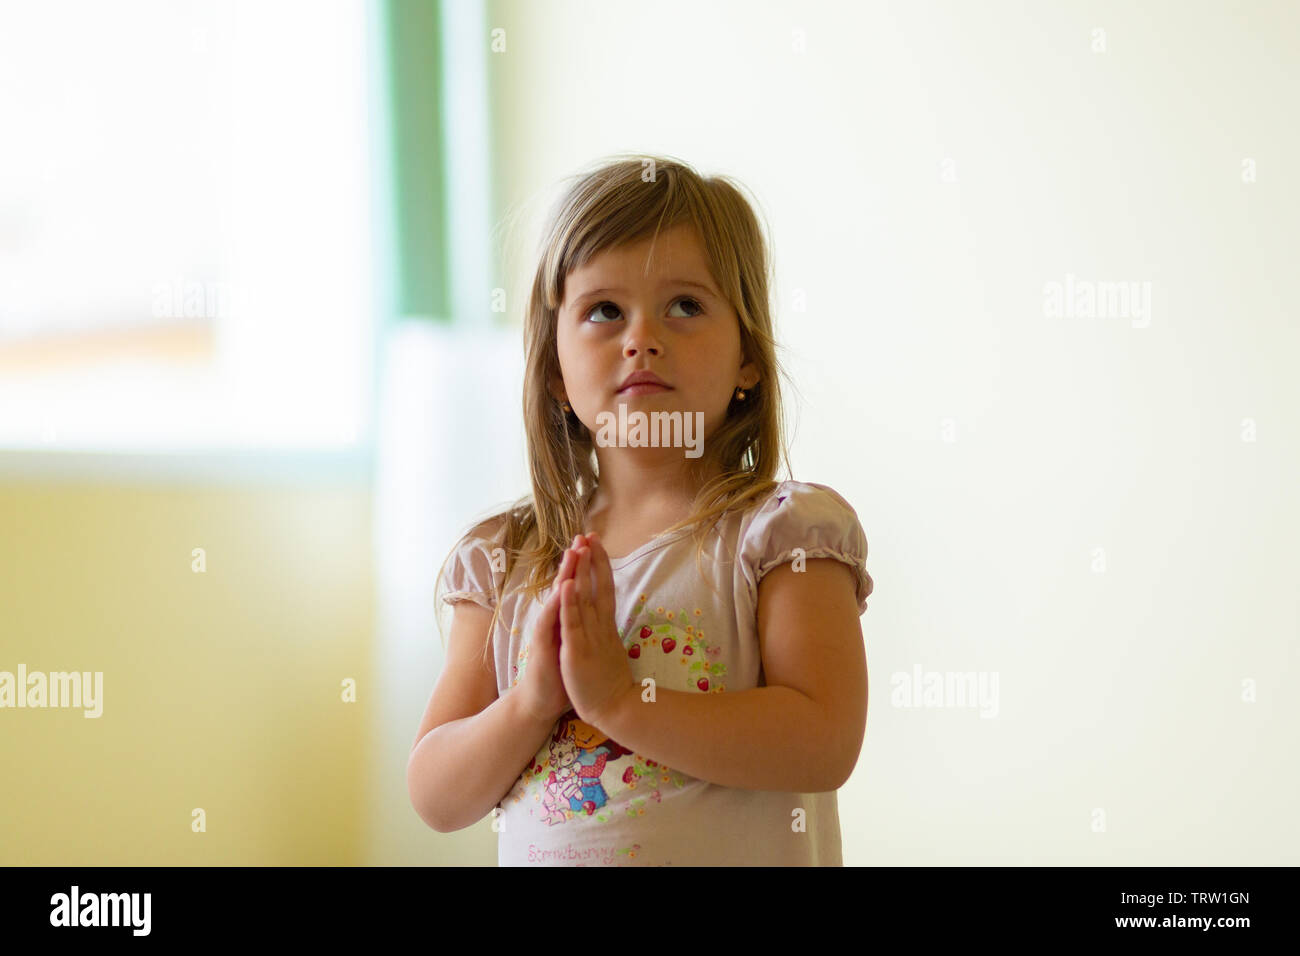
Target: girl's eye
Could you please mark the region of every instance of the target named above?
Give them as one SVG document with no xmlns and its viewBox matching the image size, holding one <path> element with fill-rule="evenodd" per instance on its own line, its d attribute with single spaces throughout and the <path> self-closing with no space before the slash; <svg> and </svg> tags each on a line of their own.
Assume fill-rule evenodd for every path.
<svg viewBox="0 0 1300 956">
<path fill-rule="evenodd" d="M 603 324 L 608 321 L 613 321 L 621 317 L 617 306 L 607 301 L 602 301 L 593 306 L 587 316 L 587 320 L 591 320 L 598 324 Z M 703 313 L 702 305 L 696 300 L 690 297 L 684 297 L 674 301 L 674 307 L 680 303 L 689 303 L 696 310 L 684 316 L 674 316 L 690 318 Z M 597 314 L 601 317 L 593 319 Z"/>
<path fill-rule="evenodd" d="M 676 301 L 678 302 L 690 302 L 696 311 L 686 317 L 693 317 L 702 313 L 703 309 L 702 305 L 697 301 L 692 298 L 685 297 Z"/>
<path fill-rule="evenodd" d="M 603 318 L 593 320 L 599 324 L 606 320 L 612 321 L 619 316 L 609 314 L 606 310 L 611 309 L 617 312 L 617 307 L 609 302 L 601 302 L 594 306 L 587 316 L 590 321 L 598 312 Z"/>
</svg>

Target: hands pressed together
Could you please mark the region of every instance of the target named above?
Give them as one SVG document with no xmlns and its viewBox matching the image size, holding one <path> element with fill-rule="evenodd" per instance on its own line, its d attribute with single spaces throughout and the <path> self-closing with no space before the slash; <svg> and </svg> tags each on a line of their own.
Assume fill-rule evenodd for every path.
<svg viewBox="0 0 1300 956">
<path fill-rule="evenodd" d="M 573 545 L 565 552 L 548 598 L 531 635 L 526 670 L 517 687 L 527 712 L 541 720 L 554 721 L 572 708 L 583 721 L 597 727 L 625 695 L 638 691 L 615 620 L 615 588 L 610 560 L 596 533 L 575 536 Z"/>
</svg>

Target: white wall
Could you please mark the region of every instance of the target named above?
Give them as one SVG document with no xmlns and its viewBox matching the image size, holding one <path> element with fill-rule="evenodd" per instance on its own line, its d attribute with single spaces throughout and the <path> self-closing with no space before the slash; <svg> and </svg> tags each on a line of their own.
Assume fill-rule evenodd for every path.
<svg viewBox="0 0 1300 956">
<path fill-rule="evenodd" d="M 511 214 L 532 209 L 558 179 L 606 153 L 631 149 L 680 155 L 704 171 L 734 174 L 758 193 L 775 238 L 779 332 L 798 385 L 795 477 L 834 485 L 855 505 L 869 537 L 876 590 L 864 619 L 872 688 L 866 743 L 854 777 L 840 794 L 848 864 L 1006 863 L 1297 864 L 1300 854 L 1294 813 L 1297 601 L 1297 386 L 1289 375 L 1300 341 L 1281 278 L 1295 258 L 1298 61 L 1288 43 L 1300 25 L 1294 4 L 964 4 L 496 2 L 487 25 L 506 29 L 507 49 L 489 60 L 498 108 L 494 131 Z M 891 676 L 916 669 L 998 675 L 996 717 L 970 709 L 893 707 Z M 1149 313 L 1091 318 L 1048 314 L 1045 284 L 1077 281 L 1150 283 Z M 1256 181 L 1242 181 L 1245 159 L 1255 161 Z"/>
<path fill-rule="evenodd" d="M 368 865 L 495 865 L 497 840 L 488 823 L 452 834 L 440 834 L 426 826 L 412 808 L 405 783 L 405 769 L 418 727 L 445 657 L 435 618 L 434 591 L 438 569 L 469 520 L 530 491 L 523 453 L 519 384 L 523 370 L 522 346 L 515 335 L 481 330 L 466 335 L 424 318 L 399 323 L 386 338 L 375 486 L 376 624 L 377 704 L 368 778 Z"/>
</svg>

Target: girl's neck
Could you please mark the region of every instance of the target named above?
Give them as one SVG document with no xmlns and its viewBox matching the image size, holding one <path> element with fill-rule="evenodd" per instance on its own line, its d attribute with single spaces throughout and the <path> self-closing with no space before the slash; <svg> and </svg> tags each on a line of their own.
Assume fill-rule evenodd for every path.
<svg viewBox="0 0 1300 956">
<path fill-rule="evenodd" d="M 616 475 L 604 475 L 589 498 L 586 510 L 588 529 L 600 532 L 603 528 L 638 527 L 667 527 L 686 517 L 702 484 L 717 474 L 717 467 L 706 467 L 702 476 L 680 466 L 674 471 L 666 473 L 652 470 L 621 475 L 623 481 L 616 481 Z"/>
</svg>

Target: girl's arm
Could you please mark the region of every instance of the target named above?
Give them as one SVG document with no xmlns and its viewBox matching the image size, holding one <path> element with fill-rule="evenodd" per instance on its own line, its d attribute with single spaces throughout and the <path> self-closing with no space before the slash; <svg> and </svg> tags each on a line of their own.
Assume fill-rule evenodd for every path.
<svg viewBox="0 0 1300 956">
<path fill-rule="evenodd" d="M 742 789 L 811 792 L 835 791 L 848 779 L 857 761 L 866 728 L 867 674 L 860 619 L 848 566 L 832 559 L 813 559 L 798 573 L 787 563 L 771 570 L 759 584 L 758 629 L 766 686 L 738 692 L 696 693 L 657 689 L 654 702 L 644 701 L 639 687 L 634 687 L 589 721 L 620 744 L 649 759 L 704 781 Z"/>
<path fill-rule="evenodd" d="M 523 770 L 554 728 L 554 721 L 543 723 L 523 714 L 516 706 L 519 696 L 510 691 L 476 715 L 447 722 L 427 733 L 413 749 L 408 765 L 407 780 L 412 803 L 423 820 L 437 832 L 449 833 L 470 826 L 485 817 L 511 788 Z"/>
<path fill-rule="evenodd" d="M 498 698 L 495 675 L 480 659 L 493 613 L 467 601 L 455 606 L 446 660 L 410 754 L 407 771 L 408 792 L 415 810 L 428 825 L 439 832 L 452 832 L 479 822 L 502 799 L 555 726 L 553 721 L 544 724 L 521 711 L 514 688 Z"/>
</svg>

